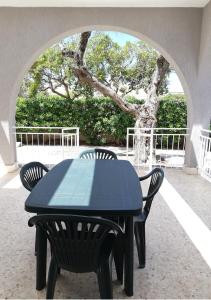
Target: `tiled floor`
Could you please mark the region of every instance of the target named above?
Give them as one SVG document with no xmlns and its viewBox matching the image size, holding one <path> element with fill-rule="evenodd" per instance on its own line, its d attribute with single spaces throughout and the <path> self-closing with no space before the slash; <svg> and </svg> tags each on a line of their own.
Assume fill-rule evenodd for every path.
<svg viewBox="0 0 211 300">
<path fill-rule="evenodd" d="M 165 171 L 168 184 L 172 189 L 167 198 L 165 190 L 161 190 L 161 194 L 157 196 L 154 202 L 147 225 L 147 263 L 145 269 L 137 269 L 137 256 L 135 252 L 134 279 L 134 298 L 156 299 L 183 298 L 211 298 L 211 273 L 209 259 L 209 252 L 211 241 L 211 185 L 199 176 L 187 175 L 181 170 L 171 169 Z M 45 298 L 45 290 L 37 292 L 35 288 L 35 281 L 34 228 L 29 228 L 27 224 L 30 214 L 24 211 L 24 202 L 28 193 L 20 184 L 18 173 L 13 173 L 0 178 L 0 209 L 1 213 L 0 230 L 0 298 Z M 99 298 L 97 282 L 95 274 L 73 274 L 63 271 L 58 279 L 56 287 L 55 298 Z M 113 279 L 114 298 L 127 298 L 117 280 L 114 272 Z M 186 227 L 185 220 L 192 220 L 194 226 L 199 221 L 203 224 L 201 231 L 195 231 L 193 226 Z M 171 208 L 176 204 L 178 200 L 178 205 L 185 204 L 188 209 L 184 210 L 177 212 L 176 217 Z M 204 249 L 197 242 L 199 236 L 206 234 Z M 194 213 L 195 219 L 190 219 L 190 211 Z M 190 231 L 192 227 L 194 232 Z"/>
</svg>

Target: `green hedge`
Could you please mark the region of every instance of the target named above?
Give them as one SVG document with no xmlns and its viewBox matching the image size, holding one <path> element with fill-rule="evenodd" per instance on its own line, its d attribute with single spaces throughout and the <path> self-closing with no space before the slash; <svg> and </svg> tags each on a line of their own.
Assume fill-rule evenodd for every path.
<svg viewBox="0 0 211 300">
<path fill-rule="evenodd" d="M 161 98 L 160 104 L 157 116 L 157 125 L 155 126 L 162 128 L 186 128 L 187 126 L 187 107 L 184 95 L 178 94 L 172 95 L 174 94 L 169 94 L 162 97 Z"/>
<path fill-rule="evenodd" d="M 121 111 L 113 101 L 107 98 L 98 98 L 73 100 L 68 100 L 57 97 L 52 97 L 38 96 L 37 98 L 29 99 L 19 98 L 17 103 L 16 118 L 16 126 L 55 126 L 80 127 L 80 133 L 83 141 L 88 144 L 101 145 L 111 143 L 111 144 L 120 145 L 125 144 L 126 128 L 135 126 L 133 117 L 122 111 Z M 186 127 L 186 104 L 184 100 L 171 95 L 167 97 L 162 98 L 157 118 L 158 120 L 157 127 Z M 130 99 L 131 102 L 136 102 L 136 99 Z"/>
</svg>

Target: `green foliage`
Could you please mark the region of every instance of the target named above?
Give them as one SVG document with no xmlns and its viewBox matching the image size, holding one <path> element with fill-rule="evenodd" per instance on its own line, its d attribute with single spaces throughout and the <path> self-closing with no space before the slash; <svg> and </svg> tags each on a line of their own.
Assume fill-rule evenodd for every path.
<svg viewBox="0 0 211 300">
<path fill-rule="evenodd" d="M 76 78 L 73 73 L 72 68 L 72 60 L 68 58 L 64 59 L 62 53 L 63 43 L 59 43 L 48 49 L 41 55 L 40 55 L 36 62 L 33 64 L 25 78 L 21 87 L 21 92 L 23 95 L 23 85 L 25 90 L 24 93 L 26 95 L 30 98 L 34 97 L 41 92 L 46 95 L 48 95 L 50 90 L 51 94 L 59 95 L 60 97 L 69 98 L 76 98 L 81 95 L 88 96 L 92 96 L 93 92 L 91 88 L 85 85 L 81 85 Z M 77 44 L 75 39 L 68 39 L 70 40 L 64 45 L 71 50 L 75 50 Z"/>
<path fill-rule="evenodd" d="M 30 99 L 19 98 L 17 103 L 16 118 L 16 126 L 62 126 L 73 127 L 75 126 L 80 127 L 80 133 L 86 143 L 98 145 L 110 143 L 115 144 L 124 144 L 126 128 L 129 127 L 134 126 L 134 121 L 132 117 L 120 110 L 112 100 L 105 98 L 101 98 L 79 99 L 74 101 L 57 97 L 49 97 L 42 96 Z"/>
<path fill-rule="evenodd" d="M 187 107 L 185 99 L 185 96 L 180 94 L 169 94 L 162 97 L 161 98 L 159 109 L 157 115 L 157 127 L 168 128 L 186 128 L 187 126 Z"/>
<path fill-rule="evenodd" d="M 180 101 L 182 102 L 186 102 L 186 98 L 184 94 L 179 93 L 177 94 L 173 94 L 169 93 L 169 94 L 164 95 L 160 97 L 161 100 L 168 101 L 172 101 L 176 102 Z"/>
<path fill-rule="evenodd" d="M 120 145 L 125 144 L 126 130 L 127 127 L 134 127 L 135 120 L 128 114 L 124 112 L 111 100 L 107 98 L 93 98 L 73 100 L 53 96 L 49 97 L 41 95 L 34 98 L 27 99 L 19 98 L 17 103 L 16 118 L 16 126 L 56 126 L 60 127 L 64 126 L 71 127 L 75 126 L 80 127 L 80 132 L 83 142 L 94 145 L 113 144 Z M 161 98 L 160 106 L 157 117 L 158 121 L 157 127 L 186 127 L 186 104 L 184 100 L 184 97 L 180 99 L 177 95 L 169 95 Z M 131 97 L 127 100 L 133 103 L 137 103 L 137 99 Z"/>
<path fill-rule="evenodd" d="M 156 62 L 159 55 L 157 51 L 142 41 L 128 42 L 121 46 L 113 40 L 109 35 L 104 32 L 93 32 L 88 43 L 84 58 L 85 64 L 90 72 L 98 78 L 102 82 L 123 97 L 132 91 L 138 91 L 142 89 L 147 90 L 149 84 L 156 65 Z M 82 85 L 75 76 L 73 72 L 73 58 L 63 57 L 62 52 L 64 48 L 74 51 L 78 49 L 80 35 L 75 35 L 56 44 L 44 52 L 33 65 L 26 76 L 21 88 L 20 94 L 30 97 L 35 97 L 38 93 L 43 92 L 47 95 L 51 94 L 56 94 L 71 99 L 81 97 L 87 98 L 92 97 L 94 93 L 93 89 L 86 85 Z M 159 92 L 161 94 L 167 91 L 167 80 L 164 80 Z"/>
</svg>

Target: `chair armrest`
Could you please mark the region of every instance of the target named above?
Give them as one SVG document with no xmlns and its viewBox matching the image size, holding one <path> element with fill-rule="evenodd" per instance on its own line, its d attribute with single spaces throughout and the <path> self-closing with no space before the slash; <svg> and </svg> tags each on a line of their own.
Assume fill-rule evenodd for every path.
<svg viewBox="0 0 211 300">
<path fill-rule="evenodd" d="M 158 188 L 151 193 L 141 199 L 144 201 L 147 201 L 151 199 L 153 199 L 153 198 L 159 190 L 160 189 L 160 185 Z"/>
<path fill-rule="evenodd" d="M 144 196 L 143 198 L 142 196 L 142 200 L 143 202 L 148 200 L 150 198 L 148 196 Z"/>
<path fill-rule="evenodd" d="M 140 177 L 139 176 L 139 181 L 142 181 L 148 179 L 153 173 L 153 169 L 151 172 L 144 176 Z"/>
</svg>

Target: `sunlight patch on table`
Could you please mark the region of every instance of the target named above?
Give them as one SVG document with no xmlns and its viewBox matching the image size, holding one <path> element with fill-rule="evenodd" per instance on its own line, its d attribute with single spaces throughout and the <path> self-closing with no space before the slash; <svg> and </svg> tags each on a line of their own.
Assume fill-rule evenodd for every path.
<svg viewBox="0 0 211 300">
<path fill-rule="evenodd" d="M 96 160 L 73 160 L 61 181 L 51 199 L 48 206 L 57 206 L 59 203 L 59 206 L 69 206 L 73 205 L 73 206 L 77 204 L 77 206 L 85 207 L 90 205 L 91 197 L 93 189 L 93 185 L 95 176 L 95 168 Z"/>
</svg>

